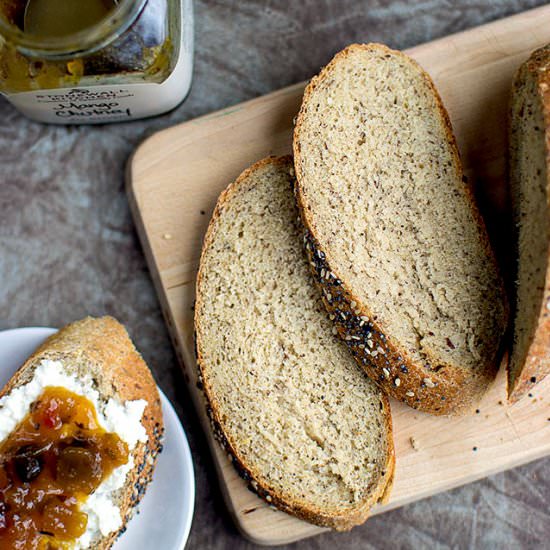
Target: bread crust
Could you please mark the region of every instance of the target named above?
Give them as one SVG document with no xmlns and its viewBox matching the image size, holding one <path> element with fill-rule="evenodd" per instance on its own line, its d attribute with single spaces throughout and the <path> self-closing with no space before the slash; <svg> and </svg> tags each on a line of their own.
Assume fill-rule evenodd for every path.
<svg viewBox="0 0 550 550">
<path fill-rule="evenodd" d="M 205 397 L 207 413 L 211 422 L 213 434 L 242 478 L 247 482 L 248 489 L 255 493 L 269 504 L 282 511 L 319 526 L 331 528 L 340 531 L 345 531 L 364 522 L 368 518 L 370 510 L 377 502 L 386 502 L 393 482 L 395 466 L 395 456 L 392 423 L 389 401 L 385 395 L 381 396 L 388 449 L 384 468 L 368 498 L 353 509 L 335 510 L 329 514 L 317 507 L 307 506 L 286 496 L 263 481 L 261 473 L 253 469 L 239 452 L 238 446 L 233 443 L 224 430 L 217 400 L 207 378 L 204 374 L 205 357 L 203 353 L 201 339 L 201 320 L 199 314 L 202 307 L 203 298 L 199 291 L 203 275 L 201 261 L 197 277 L 197 292 L 195 310 L 195 341 L 198 371 L 199 386 Z M 247 184 L 248 177 L 254 172 L 269 164 L 287 166 L 292 170 L 292 156 L 277 157 L 271 156 L 261 160 L 247 169 L 221 193 L 215 208 L 203 242 L 201 260 L 214 239 L 217 222 L 227 202 Z"/>
<path fill-rule="evenodd" d="M 331 76 L 331 68 L 356 51 L 378 51 L 398 56 L 417 67 L 431 90 L 438 106 L 436 115 L 441 118 L 448 144 L 451 149 L 456 173 L 465 180 L 458 149 L 448 114 L 430 76 L 413 60 L 401 52 L 392 50 L 383 44 L 352 44 L 337 54 L 327 66 L 308 84 L 295 125 L 293 147 L 297 182 L 296 187 L 296 196 L 302 221 L 306 229 L 305 242 L 313 275 L 323 294 L 323 301 L 333 320 L 338 333 L 349 347 L 356 360 L 369 376 L 388 394 L 416 409 L 436 415 L 455 415 L 467 413 L 486 391 L 499 369 L 503 348 L 496 355 L 493 361 L 483 366 L 476 373 L 447 363 L 437 370 L 429 370 L 423 365 L 414 362 L 404 349 L 400 349 L 398 345 L 384 329 L 381 323 L 376 321 L 367 304 L 361 302 L 342 278 L 337 266 L 327 251 L 322 249 L 315 236 L 317 232 L 310 212 L 305 204 L 305 195 L 300 182 L 303 176 L 300 135 L 308 103 L 315 89 Z M 484 222 L 476 205 L 471 185 L 465 185 L 463 189 L 483 239 L 483 243 L 499 276 L 500 290 L 504 305 L 506 327 L 508 316 L 508 307 L 504 287 L 496 259 L 488 238 Z M 331 274 L 328 279 L 323 274 Z"/>
<path fill-rule="evenodd" d="M 125 484 L 119 491 L 116 498 L 123 520 L 122 527 L 108 536 L 93 541 L 91 547 L 95 550 L 106 550 L 110 548 L 119 535 L 125 531 L 126 525 L 143 495 L 151 479 L 158 455 L 162 448 L 163 422 L 160 398 L 155 382 L 149 369 L 131 341 L 124 326 L 111 317 L 94 318 L 88 317 L 82 320 L 69 324 L 50 337 L 31 355 L 0 392 L 0 398 L 10 393 L 12 389 L 25 384 L 31 380 L 35 370 L 42 361 L 47 359 L 75 365 L 80 372 L 88 371 L 102 399 L 108 399 L 115 396 L 121 402 L 143 399 L 148 402 L 141 420 L 149 438 L 146 444 L 139 442 L 132 452 L 135 464 L 133 469 L 128 473 Z"/>
<path fill-rule="evenodd" d="M 545 277 L 543 296 L 533 339 L 529 347 L 523 368 L 512 383 L 511 369 L 508 370 L 508 398 L 511 403 L 515 403 L 529 392 L 533 386 L 545 378 L 550 372 L 550 244 L 549 242 L 547 267 Z M 523 86 L 527 77 L 530 76 L 536 79 L 538 91 L 538 98 L 541 104 L 545 125 L 545 132 L 547 192 L 546 196 L 548 202 L 550 198 L 550 46 L 546 46 L 535 51 L 521 67 L 515 77 L 512 92 L 513 94 Z M 510 115 L 510 137 L 511 135 L 512 118 Z M 513 141 L 512 136 L 509 143 L 513 148 Z"/>
</svg>

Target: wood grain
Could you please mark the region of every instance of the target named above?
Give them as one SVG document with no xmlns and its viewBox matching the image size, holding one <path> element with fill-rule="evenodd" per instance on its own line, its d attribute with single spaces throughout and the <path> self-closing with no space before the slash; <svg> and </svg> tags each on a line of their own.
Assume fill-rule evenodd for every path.
<svg viewBox="0 0 550 550">
<path fill-rule="evenodd" d="M 209 438 L 227 504 L 242 534 L 259 544 L 282 544 L 317 534 L 323 530 L 270 508 L 248 490 L 211 436 L 201 393 L 196 389 L 196 371 L 193 347 L 193 319 L 194 283 L 203 235 L 219 193 L 246 167 L 268 154 L 285 154 L 291 151 L 292 123 L 300 105 L 303 83 L 154 134 L 138 148 L 128 164 L 128 194 L 137 227 L 162 306 L 190 391 Z M 432 76 L 449 111 L 467 174 L 476 188 L 494 242 L 509 280 L 511 263 L 510 224 L 504 175 L 508 94 L 513 74 L 533 49 L 550 42 L 550 6 L 544 7 L 407 50 Z M 533 395 L 511 407 L 506 404 L 503 369 L 476 413 L 457 419 L 436 418 L 415 411 L 392 401 L 397 461 L 395 485 L 389 504 L 374 509 L 375 514 L 550 454 L 550 378 L 535 388 Z"/>
</svg>

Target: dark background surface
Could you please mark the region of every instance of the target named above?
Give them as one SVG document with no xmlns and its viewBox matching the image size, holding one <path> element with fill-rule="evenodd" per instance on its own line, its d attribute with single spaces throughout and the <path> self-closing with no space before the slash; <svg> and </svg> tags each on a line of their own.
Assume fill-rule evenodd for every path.
<svg viewBox="0 0 550 550">
<path fill-rule="evenodd" d="M 154 131 L 312 77 L 340 49 L 351 42 L 380 41 L 402 49 L 546 3 L 534 0 L 462 1 L 439 0 L 401 1 L 304 0 L 299 2 L 248 0 L 195 0 L 196 48 L 194 83 L 188 99 L 175 112 L 147 121 L 100 127 L 63 128 L 36 124 L 21 117 L 4 99 L 0 101 L 0 329 L 24 326 L 60 326 L 87 315 L 112 314 L 126 325 L 165 393 L 172 400 L 186 429 L 194 458 L 197 484 L 196 510 L 188 548 L 237 549 L 255 548 L 237 534 L 223 504 L 210 456 L 175 359 L 129 210 L 124 190 L 124 164 L 135 146 Z M 288 546 L 295 549 L 358 548 L 550 548 L 550 459 L 545 459 L 377 517 L 347 534 L 327 534 Z"/>
</svg>

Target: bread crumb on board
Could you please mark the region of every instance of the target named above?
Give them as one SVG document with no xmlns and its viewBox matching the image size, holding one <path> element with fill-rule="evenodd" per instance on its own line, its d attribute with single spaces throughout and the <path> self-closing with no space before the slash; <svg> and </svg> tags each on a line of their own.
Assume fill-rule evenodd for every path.
<svg viewBox="0 0 550 550">
<path fill-rule="evenodd" d="M 410 439 L 410 443 L 412 447 L 415 451 L 419 451 L 420 449 L 418 442 L 415 437 L 411 436 Z"/>
</svg>

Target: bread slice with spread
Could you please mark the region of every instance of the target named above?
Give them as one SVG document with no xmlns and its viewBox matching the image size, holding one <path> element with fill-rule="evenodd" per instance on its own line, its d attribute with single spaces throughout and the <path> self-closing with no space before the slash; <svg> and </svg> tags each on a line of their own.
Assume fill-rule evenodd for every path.
<svg viewBox="0 0 550 550">
<path fill-rule="evenodd" d="M 249 168 L 220 196 L 205 238 L 197 281 L 195 325 L 199 372 L 215 434 L 252 490 L 275 507 L 317 525 L 345 530 L 365 521 L 372 506 L 388 494 L 394 472 L 394 456 L 390 410 L 387 398 L 357 367 L 344 345 L 331 332 L 332 327 L 310 275 L 302 243 L 302 232 L 293 194 L 293 171 L 291 157 L 265 159 Z"/>
<path fill-rule="evenodd" d="M 522 65 L 515 78 L 512 93 L 510 129 L 510 167 L 511 192 L 517 230 L 517 251 L 518 255 L 517 286 L 512 350 L 508 373 L 508 390 L 510 399 L 513 403 L 529 392 L 532 387 L 550 373 L 550 206 L 550 176 L 549 172 L 550 152 L 550 45 L 534 52 L 528 60 Z"/>
<path fill-rule="evenodd" d="M 51 337 L 26 361 L 0 393 L 0 547 L 23 547 L 108 549 L 125 527 L 150 482 L 161 445 L 163 422 L 159 394 L 151 373 L 132 343 L 124 327 L 112 317 L 89 318 L 70 324 Z M 18 507 L 17 494 L 24 494 L 27 504 L 24 510 Z"/>
<path fill-rule="evenodd" d="M 340 52 L 307 86 L 294 132 L 294 155 L 297 180 L 297 199 L 307 234 L 307 247 L 313 272 L 338 331 L 361 366 L 389 394 L 415 408 L 435 414 L 450 414 L 464 411 L 482 395 L 498 371 L 502 338 L 507 324 L 507 309 L 503 286 L 484 225 L 463 172 L 449 119 L 430 77 L 411 59 L 380 44 L 353 45 Z"/>
</svg>

